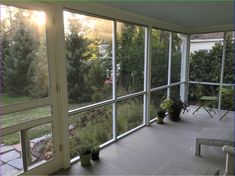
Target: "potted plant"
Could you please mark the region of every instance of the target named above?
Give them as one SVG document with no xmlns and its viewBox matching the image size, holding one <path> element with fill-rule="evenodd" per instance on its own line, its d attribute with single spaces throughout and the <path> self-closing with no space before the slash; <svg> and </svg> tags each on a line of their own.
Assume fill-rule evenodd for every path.
<svg viewBox="0 0 235 176">
<path fill-rule="evenodd" d="M 157 112 L 158 117 L 157 115 L 157 121 L 155 121 L 159 124 L 163 124 L 164 123 L 163 120 L 165 116 L 166 111 L 164 109 L 160 108 Z"/>
<path fill-rule="evenodd" d="M 90 163 L 92 149 L 91 145 L 90 145 L 87 143 L 84 143 L 80 144 L 78 148 L 78 152 L 80 156 L 81 165 L 85 167 L 86 166 L 87 166 L 91 165 L 91 161 Z"/>
<path fill-rule="evenodd" d="M 161 103 L 160 107 L 166 111 L 168 112 L 168 114 L 169 118 L 173 121 L 179 121 L 180 119 L 180 114 L 183 109 L 183 114 L 185 111 L 189 111 L 187 109 L 188 105 L 185 103 L 184 103 L 179 99 L 166 99 Z"/>
<path fill-rule="evenodd" d="M 98 160 L 99 160 L 99 158 L 100 148 L 97 142 L 96 141 L 93 145 L 91 155 L 91 159 L 95 161 Z"/>
</svg>

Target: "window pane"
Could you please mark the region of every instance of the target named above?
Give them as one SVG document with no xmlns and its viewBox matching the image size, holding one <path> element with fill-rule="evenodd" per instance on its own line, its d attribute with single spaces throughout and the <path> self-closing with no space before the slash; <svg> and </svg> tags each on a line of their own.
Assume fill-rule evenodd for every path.
<svg viewBox="0 0 235 176">
<path fill-rule="evenodd" d="M 226 54 L 224 66 L 224 76 L 223 81 L 224 83 L 228 83 L 233 84 L 234 82 L 234 71 L 235 71 L 233 67 L 235 67 L 234 62 L 234 32 L 229 32 L 227 38 L 226 50 Z"/>
<path fill-rule="evenodd" d="M 87 141 L 92 144 L 92 143 L 96 142 L 100 144 L 104 143 L 112 139 L 112 105 L 108 105 L 98 108 L 97 108 L 87 111 L 73 115 L 69 115 L 69 120 L 70 148 L 70 155 L 71 159 L 79 155 L 77 150 L 79 145 L 85 141 Z"/>
<path fill-rule="evenodd" d="M 52 159 L 54 154 L 53 153 L 53 145 L 52 132 L 52 128 L 51 124 L 45 124 L 34 128 L 30 128 L 32 129 L 28 130 L 28 134 L 30 146 L 31 155 L 30 158 L 31 163 L 28 164 L 32 166 L 34 165 L 45 162 Z"/>
<path fill-rule="evenodd" d="M 191 46 L 190 51 L 191 49 L 190 68 L 190 80 L 193 81 L 211 82 L 215 82 L 219 83 L 220 81 L 221 65 L 222 59 L 223 37 L 223 33 L 211 33 L 209 34 L 196 34 L 191 36 Z"/>
<path fill-rule="evenodd" d="M 0 5 L 1 16 L 0 19 L 1 26 L 0 37 L 0 62 L 1 98 L 1 105 L 4 105 L 26 101 L 32 99 L 43 98 L 48 97 L 48 72 L 47 53 L 46 38 L 45 13 L 40 11 L 27 10 L 8 6 Z"/>
<path fill-rule="evenodd" d="M 117 95 L 120 96 L 136 92 L 142 91 L 144 86 L 144 45 L 145 47 L 144 38 L 144 34 L 145 28 L 143 27 L 138 26 L 130 24 L 118 22 L 117 25 L 117 52 L 116 56 L 117 70 Z"/>
<path fill-rule="evenodd" d="M 118 102 L 117 105 L 117 131 L 118 135 L 120 135 L 130 130 L 143 124 L 143 96 L 137 96 L 139 97 L 132 98 Z"/>
<path fill-rule="evenodd" d="M 205 96 L 216 96 L 218 97 L 219 86 L 209 85 L 194 84 L 190 84 L 189 89 L 189 104 L 193 105 L 197 105 L 199 103 L 200 97 Z M 212 105 L 214 106 L 212 107 L 217 108 L 218 104 L 218 102 L 217 102 Z"/>
<path fill-rule="evenodd" d="M 178 86 L 174 86 L 170 88 L 170 97 L 176 99 L 174 98 L 179 99 L 180 97 L 180 85 L 176 85 Z"/>
<path fill-rule="evenodd" d="M 226 86 L 225 88 L 225 86 L 220 90 L 222 90 L 221 95 L 222 95 L 221 104 L 221 109 L 226 110 L 235 111 L 234 100 L 234 90 L 232 86 Z"/>
<path fill-rule="evenodd" d="M 152 54 L 151 77 L 151 86 L 152 88 L 161 86 L 166 85 L 167 85 L 168 75 L 168 65 L 169 45 L 169 32 L 164 31 L 160 30 L 153 29 L 152 32 Z"/>
<path fill-rule="evenodd" d="M 68 96 L 70 105 L 70 109 L 85 106 L 97 102 L 103 101 L 112 98 L 112 57 L 111 53 L 112 47 L 112 21 L 78 14 L 64 11 L 65 33 L 66 55 L 68 90 Z"/>
<path fill-rule="evenodd" d="M 157 112 L 159 109 L 161 102 L 165 100 L 167 97 L 167 89 L 161 89 L 163 90 L 159 90 L 151 93 L 151 101 L 150 105 L 151 103 L 150 110 L 150 119 L 153 119 L 157 117 Z"/>
<path fill-rule="evenodd" d="M 51 114 L 51 107 L 49 106 L 43 106 L 45 107 L 40 107 L 28 110 L 18 112 L 14 113 L 11 113 L 6 115 L 2 115 L 0 119 L 1 127 L 2 128 L 7 127 L 18 124 L 32 120 L 37 119 L 44 117 L 50 116 Z"/>
<path fill-rule="evenodd" d="M 22 155 L 21 150 L 20 138 L 19 133 L 13 133 L 15 134 L 8 135 L 1 138 L 0 153 L 1 154 L 0 161 L 0 167 L 1 175 L 16 175 L 23 171 Z"/>
<path fill-rule="evenodd" d="M 182 49 L 182 39 L 183 35 L 178 33 L 172 33 L 172 52 L 171 69 L 171 83 L 180 82 L 181 68 Z"/>
</svg>

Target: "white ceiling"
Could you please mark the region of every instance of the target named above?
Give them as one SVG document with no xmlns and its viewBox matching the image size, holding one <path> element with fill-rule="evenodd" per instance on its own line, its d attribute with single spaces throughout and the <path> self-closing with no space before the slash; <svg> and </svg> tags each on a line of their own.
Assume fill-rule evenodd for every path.
<svg viewBox="0 0 235 176">
<path fill-rule="evenodd" d="M 108 6 L 126 11 L 140 15 L 167 22 L 172 24 L 179 25 L 190 30 L 198 28 L 206 28 L 216 26 L 216 27 L 229 25 L 233 27 L 234 13 L 234 1 L 226 2 L 196 2 L 188 2 L 184 1 L 180 2 L 168 2 L 170 1 L 162 2 L 128 2 L 104 2 L 103 4 Z"/>
</svg>

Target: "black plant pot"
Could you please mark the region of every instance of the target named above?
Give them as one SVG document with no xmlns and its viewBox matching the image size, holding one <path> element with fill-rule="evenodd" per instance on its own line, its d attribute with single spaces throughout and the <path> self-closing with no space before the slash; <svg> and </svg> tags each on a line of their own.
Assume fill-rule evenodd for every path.
<svg viewBox="0 0 235 176">
<path fill-rule="evenodd" d="M 99 160 L 99 157 L 100 149 L 93 151 L 91 155 L 91 159 L 95 161 L 95 160 Z"/>
<path fill-rule="evenodd" d="M 181 111 L 177 111 L 175 112 L 169 112 L 169 119 L 173 121 L 180 121 L 181 119 L 180 120 L 180 115 Z"/>
</svg>

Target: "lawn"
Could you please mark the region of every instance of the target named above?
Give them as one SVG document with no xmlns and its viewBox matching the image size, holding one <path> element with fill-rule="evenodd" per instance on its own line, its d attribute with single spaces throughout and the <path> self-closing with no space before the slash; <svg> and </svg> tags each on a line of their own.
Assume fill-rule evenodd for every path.
<svg viewBox="0 0 235 176">
<path fill-rule="evenodd" d="M 50 115 L 50 106 L 46 106 L 44 107 L 40 107 L 29 110 L 13 113 L 8 114 L 6 115 L 2 115 L 0 121 L 0 127 L 2 128 L 7 127 L 18 124 L 35 119 L 41 118 Z M 12 97 L 5 94 L 3 94 L 2 96 L 1 94 L 1 99 L 0 104 L 2 105 L 6 105 L 24 102 L 32 99 L 28 97 Z M 42 136 L 46 134 L 51 133 L 48 129 L 49 124 L 45 124 L 47 125 L 42 125 L 32 129 L 34 130 L 29 130 L 29 135 L 31 139 Z M 3 143 L 8 144 L 14 144 L 19 143 L 20 138 L 19 137 L 19 133 L 9 135 L 3 137 Z"/>
</svg>

